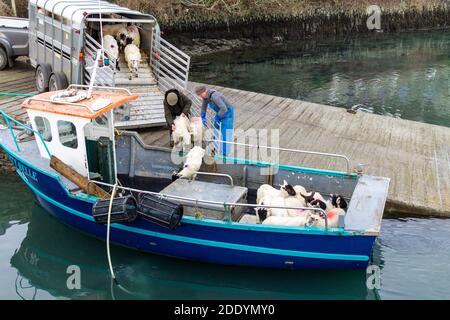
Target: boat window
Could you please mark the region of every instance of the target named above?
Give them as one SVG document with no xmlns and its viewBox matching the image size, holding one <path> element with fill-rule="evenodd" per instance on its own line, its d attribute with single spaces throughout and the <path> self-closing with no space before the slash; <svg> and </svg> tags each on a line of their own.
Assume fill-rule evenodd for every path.
<svg viewBox="0 0 450 320">
<path fill-rule="evenodd" d="M 57 123 L 59 137 L 61 144 L 67 147 L 75 149 L 78 147 L 77 134 L 75 125 L 73 123 L 66 121 L 59 120 Z"/>
<path fill-rule="evenodd" d="M 46 118 L 38 116 L 37 115 L 34 119 L 37 130 L 41 135 L 45 142 L 51 142 L 52 140 L 52 136 L 50 124 L 49 120 Z"/>
</svg>

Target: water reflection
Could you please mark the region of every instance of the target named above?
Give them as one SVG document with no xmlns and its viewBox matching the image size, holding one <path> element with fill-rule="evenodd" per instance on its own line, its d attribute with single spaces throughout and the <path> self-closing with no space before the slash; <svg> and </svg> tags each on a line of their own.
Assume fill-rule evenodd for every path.
<svg viewBox="0 0 450 320">
<path fill-rule="evenodd" d="M 18 270 L 18 289 L 17 294 L 29 299 L 35 297 L 35 289 L 43 290 L 58 298 L 81 299 L 248 299 L 302 299 L 306 298 L 329 299 L 371 299 L 376 297 L 366 287 L 366 278 L 365 271 L 295 271 L 267 270 L 221 266 L 197 263 L 141 253 L 123 248 L 113 246 L 112 255 L 117 276 L 122 286 L 133 294 L 126 293 L 116 287 L 112 287 L 108 271 L 104 243 L 100 241 L 82 234 L 62 224 L 50 216 L 38 206 L 34 204 L 27 232 L 19 248 L 11 258 L 11 265 Z M 78 265 L 81 269 L 81 290 L 69 290 L 66 285 L 68 275 L 66 271 L 69 265 Z"/>
</svg>

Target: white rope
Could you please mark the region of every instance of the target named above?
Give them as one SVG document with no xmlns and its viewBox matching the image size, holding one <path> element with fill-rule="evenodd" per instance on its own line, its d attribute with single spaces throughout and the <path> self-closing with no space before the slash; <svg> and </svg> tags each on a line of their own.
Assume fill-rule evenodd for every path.
<svg viewBox="0 0 450 320">
<path fill-rule="evenodd" d="M 114 184 L 113 189 L 111 196 L 108 210 L 107 229 L 106 243 L 107 245 L 107 256 L 109 268 L 112 279 L 117 286 L 122 290 L 127 293 L 131 295 L 133 293 L 121 286 L 116 278 L 113 268 L 110 251 L 110 234 L 111 214 L 113 201 L 118 185 L 118 179 L 116 179 L 116 183 Z M 111 291 L 113 298 L 114 299 L 115 299 L 112 288 L 111 286 Z"/>
<path fill-rule="evenodd" d="M 110 232 L 111 214 L 113 201 L 116 191 L 118 185 L 117 181 L 114 185 L 110 200 L 108 211 L 107 228 L 106 242 L 107 246 L 107 255 L 109 267 L 112 279 L 113 279 L 116 284 L 118 284 L 118 283 L 115 276 L 112 264 L 110 252 Z"/>
</svg>

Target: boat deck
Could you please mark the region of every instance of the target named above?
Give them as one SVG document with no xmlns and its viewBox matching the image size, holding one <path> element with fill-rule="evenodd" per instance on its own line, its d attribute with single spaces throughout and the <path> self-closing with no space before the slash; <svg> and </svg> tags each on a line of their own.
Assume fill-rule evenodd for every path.
<svg viewBox="0 0 450 320">
<path fill-rule="evenodd" d="M 350 158 L 352 167 L 360 163 L 365 164 L 364 171 L 371 175 L 391 178 L 387 207 L 387 211 L 409 215 L 413 214 L 445 216 L 450 216 L 450 137 L 450 128 L 360 112 L 353 114 L 347 113 L 344 109 L 280 97 L 216 86 L 220 90 L 235 104 L 235 128 L 244 130 L 253 129 L 279 129 L 280 147 L 302 149 L 324 152 L 344 154 Z M 19 62 L 16 67 L 0 72 L 0 91 L 23 93 L 35 93 L 33 68 Z M 345 162 L 317 156 L 288 153 L 280 153 L 280 163 L 316 168 L 345 170 Z M 156 127 L 139 132 L 146 144 L 161 146 L 169 146 L 169 135 L 167 129 Z M 23 97 L 0 99 L 1 109 L 20 120 L 26 120 L 25 110 L 20 107 Z"/>
</svg>

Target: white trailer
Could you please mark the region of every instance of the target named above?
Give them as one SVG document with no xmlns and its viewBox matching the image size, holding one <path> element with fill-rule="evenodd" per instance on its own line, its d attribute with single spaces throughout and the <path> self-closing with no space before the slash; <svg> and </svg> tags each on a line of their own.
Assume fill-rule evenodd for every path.
<svg viewBox="0 0 450 320">
<path fill-rule="evenodd" d="M 115 127 L 129 129 L 164 125 L 165 121 L 163 106 L 164 92 L 170 88 L 176 88 L 189 94 L 186 90 L 187 86 L 190 57 L 160 37 L 160 28 L 155 17 L 105 1 L 87 0 L 29 0 L 29 54 L 32 66 L 36 69 L 36 84 L 38 91 L 56 90 L 64 88 L 71 84 L 85 84 L 89 83 L 96 52 L 102 48 L 100 30 L 106 25 L 132 23 L 139 28 L 141 40 L 140 50 L 142 58 L 139 68 L 139 77 L 129 80 L 129 71 L 122 52 L 119 62 L 120 71 L 116 69 L 116 61 L 111 57 L 107 60 L 103 60 L 105 67 L 97 69 L 95 84 L 99 86 L 115 86 L 126 87 L 134 93 L 138 93 L 141 97 L 116 113 Z"/>
</svg>

